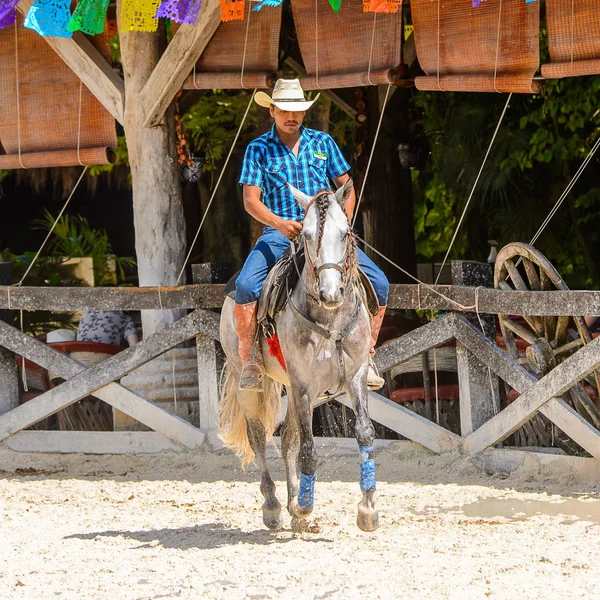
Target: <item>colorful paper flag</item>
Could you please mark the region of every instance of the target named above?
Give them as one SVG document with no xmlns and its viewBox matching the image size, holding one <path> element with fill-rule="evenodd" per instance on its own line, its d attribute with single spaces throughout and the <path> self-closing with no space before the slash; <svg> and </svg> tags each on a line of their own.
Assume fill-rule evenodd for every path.
<svg viewBox="0 0 600 600">
<path fill-rule="evenodd" d="M 79 0 L 76 8 L 68 23 L 68 27 L 69 31 L 81 31 L 89 35 L 97 35 L 103 33 L 109 4 L 110 0 Z"/>
<path fill-rule="evenodd" d="M 158 18 L 167 18 L 182 24 L 194 24 L 197 20 L 202 3 L 202 0 L 163 0 L 154 16 Z"/>
<path fill-rule="evenodd" d="M 35 0 L 28 13 L 24 21 L 24 26 L 33 30 L 42 36 L 67 38 L 72 37 L 72 32 L 68 30 L 68 24 L 71 16 L 70 11 L 70 0 Z"/>
</svg>

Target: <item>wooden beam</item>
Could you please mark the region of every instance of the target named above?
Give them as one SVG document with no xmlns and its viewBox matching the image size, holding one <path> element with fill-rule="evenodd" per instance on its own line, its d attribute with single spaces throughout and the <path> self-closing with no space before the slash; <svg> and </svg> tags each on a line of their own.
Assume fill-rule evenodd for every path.
<svg viewBox="0 0 600 600">
<path fill-rule="evenodd" d="M 551 399 L 562 395 L 575 383 L 593 371 L 600 363 L 600 337 L 593 341 L 568 358 L 540 380 L 537 384 L 531 385 L 520 397 L 501 412 L 464 439 L 463 448 L 466 453 L 474 455 L 505 438 L 517 429 L 525 422 L 530 419 L 532 415 Z M 573 422 L 572 415 L 567 418 Z"/>
<path fill-rule="evenodd" d="M 22 431 L 4 441 L 3 446 L 11 450 L 21 452 L 60 453 L 109 454 L 140 454 L 170 452 L 182 452 L 185 448 L 173 442 L 163 435 L 155 432 L 106 432 L 84 431 Z"/>
<path fill-rule="evenodd" d="M 369 395 L 368 410 L 370 417 L 377 422 L 437 453 L 457 451 L 460 445 L 461 438 L 453 433 L 409 410 L 391 401 L 377 393 L 370 391 Z M 351 399 L 345 394 L 335 399 L 353 409 Z"/>
<path fill-rule="evenodd" d="M 375 356 L 375 361 L 379 371 L 384 372 L 423 352 L 454 338 L 455 320 L 453 315 L 447 315 L 442 318 L 418 328 L 380 347 Z"/>
<path fill-rule="evenodd" d="M 160 123 L 168 107 L 177 93 L 181 89 L 186 78 L 220 24 L 219 0 L 204 0 L 197 22 L 193 25 L 182 24 L 171 41 L 141 92 L 140 97 L 142 116 L 142 121 L 145 127 L 155 127 Z"/>
<path fill-rule="evenodd" d="M 458 312 L 474 312 L 476 303 L 480 313 L 548 316 L 600 314 L 600 291 L 581 290 L 559 291 L 507 291 L 498 289 L 480 288 L 476 295 L 476 288 L 446 285 L 428 286 L 413 284 L 391 284 L 388 307 L 395 309 L 429 309 Z M 193 308 L 198 307 L 209 309 L 221 308 L 224 300 L 224 284 L 198 284 L 178 287 L 105 288 L 0 286 L 0 309 L 47 310 L 67 311 L 76 310 L 131 310 Z"/>
<path fill-rule="evenodd" d="M 123 81 L 97 49 L 93 45 L 81 32 L 75 32 L 71 38 L 49 37 L 43 37 L 50 46 L 76 75 L 81 79 L 83 83 L 104 107 L 119 123 L 123 124 L 124 116 L 125 92 Z M 17 6 L 18 11 L 26 16 L 34 0 L 21 0 Z"/>
<path fill-rule="evenodd" d="M 103 400 L 177 442 L 191 448 L 198 447 L 204 439 L 197 428 L 131 391 L 111 382 L 198 333 L 215 327 L 218 322 L 218 315 L 204 311 L 197 311 L 132 347 L 89 369 L 67 356 L 5 324 L 0 321 L 0 344 L 65 378 L 66 382 L 0 417 L 0 441 L 92 393 Z"/>
<path fill-rule="evenodd" d="M 31 310 L 77 311 L 92 310 L 165 310 L 193 308 L 221 308 L 224 298 L 224 285 L 215 285 L 200 284 L 195 285 L 172 287 L 160 287 L 122 288 L 54 287 L 0 286 L 0 308 Z M 218 340 L 218 327 L 214 332 L 214 337 Z"/>
<path fill-rule="evenodd" d="M 495 373 L 521 394 L 532 388 L 538 383 L 538 379 L 517 363 L 487 338 L 473 325 L 465 317 L 457 316 L 456 321 L 456 335 L 457 341 L 465 346 Z M 593 456 L 600 459 L 600 432 L 583 418 L 572 408 L 562 400 L 558 398 L 553 398 L 539 408 L 539 412 L 548 418 Z"/>
</svg>

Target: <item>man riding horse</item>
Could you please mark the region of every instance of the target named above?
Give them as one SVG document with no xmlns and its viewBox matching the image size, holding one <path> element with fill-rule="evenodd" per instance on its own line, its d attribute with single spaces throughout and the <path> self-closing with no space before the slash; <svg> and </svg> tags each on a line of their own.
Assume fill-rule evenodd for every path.
<svg viewBox="0 0 600 600">
<path fill-rule="evenodd" d="M 329 134 L 304 127 L 302 123 L 306 112 L 318 98 L 311 101 L 305 99 L 299 80 L 278 79 L 271 97 L 263 92 L 256 93 L 255 100 L 259 106 L 269 108 L 274 124 L 270 131 L 250 143 L 246 151 L 239 183 L 243 186 L 243 198 L 246 211 L 265 226 L 263 233 L 250 253 L 236 281 L 234 316 L 239 352 L 243 367 L 239 387 L 244 390 L 262 390 L 262 368 L 253 354 L 257 325 L 257 306 L 261 289 L 270 270 L 301 231 L 304 211 L 293 198 L 288 183 L 310 197 L 331 187 L 332 180 L 337 189 L 348 181 L 350 166 Z M 371 339 L 370 356 L 374 356 L 374 348 L 382 323 L 388 298 L 389 284 L 384 274 L 361 250 L 357 249 L 358 264 L 373 286 L 379 305 L 378 313 L 371 319 Z M 367 384 L 370 389 L 380 389 L 384 382 L 370 359 Z M 350 221 L 355 205 L 355 194 L 353 189 L 344 206 Z M 325 304 L 328 300 L 322 291 L 320 300 Z"/>
</svg>

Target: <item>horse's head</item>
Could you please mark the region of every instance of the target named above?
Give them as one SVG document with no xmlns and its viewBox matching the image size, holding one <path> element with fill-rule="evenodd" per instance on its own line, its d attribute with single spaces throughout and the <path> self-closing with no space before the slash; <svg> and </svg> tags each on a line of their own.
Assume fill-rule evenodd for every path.
<svg viewBox="0 0 600 600">
<path fill-rule="evenodd" d="M 351 179 L 335 192 L 323 191 L 312 198 L 290 186 L 294 198 L 305 211 L 302 234 L 305 248 L 306 267 L 312 271 L 314 292 L 324 307 L 332 309 L 339 307 L 343 303 L 345 287 L 349 281 L 353 248 L 351 229 L 344 207 L 353 187 L 353 183 Z"/>
</svg>

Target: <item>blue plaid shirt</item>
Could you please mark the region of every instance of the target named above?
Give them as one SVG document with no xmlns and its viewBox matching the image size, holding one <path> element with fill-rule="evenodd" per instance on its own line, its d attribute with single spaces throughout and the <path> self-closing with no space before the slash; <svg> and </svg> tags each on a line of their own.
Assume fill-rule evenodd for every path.
<svg viewBox="0 0 600 600">
<path fill-rule="evenodd" d="M 297 205 L 286 183 L 290 184 L 309 196 L 313 196 L 323 189 L 331 189 L 332 185 L 330 180 L 349 172 L 350 167 L 334 140 L 326 133 L 302 127 L 297 159 L 293 153 L 278 137 L 273 126 L 270 131 L 250 143 L 246 149 L 239 183 L 262 188 L 262 201 L 275 215 L 287 220 L 302 220 L 304 211 Z"/>
</svg>

